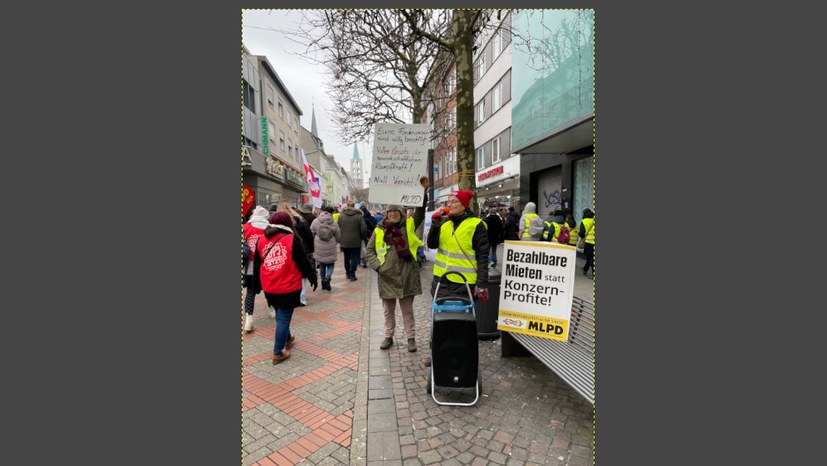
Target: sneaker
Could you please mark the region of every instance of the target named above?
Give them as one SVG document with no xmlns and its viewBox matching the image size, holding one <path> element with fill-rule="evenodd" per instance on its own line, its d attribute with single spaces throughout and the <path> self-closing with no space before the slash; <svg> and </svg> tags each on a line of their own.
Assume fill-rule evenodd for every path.
<svg viewBox="0 0 827 466">
<path fill-rule="evenodd" d="M 272 307 L 268 307 L 268 312 L 269 316 L 271 319 L 275 319 L 276 317 L 276 312 L 274 308 Z"/>
<path fill-rule="evenodd" d="M 254 329 L 254 319 L 253 315 L 249 314 L 245 316 L 245 320 L 244 331 L 249 333 L 253 331 Z"/>
<path fill-rule="evenodd" d="M 285 345 L 285 349 L 289 350 L 292 349 L 293 346 L 295 341 L 295 335 L 291 335 L 289 339 L 287 341 Z"/>
<path fill-rule="evenodd" d="M 417 350 L 416 344 L 414 338 L 409 338 L 407 341 L 407 348 L 408 352 L 416 352 Z"/>
<path fill-rule="evenodd" d="M 423 362 L 426 367 L 430 367 L 431 365 L 431 359 L 432 358 L 428 357 L 424 359 Z"/>
<path fill-rule="evenodd" d="M 284 361 L 290 357 L 290 355 L 289 350 L 286 349 L 282 350 L 281 354 L 274 354 L 272 357 L 272 364 L 275 365 L 280 363 Z"/>
<path fill-rule="evenodd" d="M 386 337 L 382 342 L 380 345 L 380 349 L 385 350 L 389 349 L 392 345 L 393 341 L 391 337 Z"/>
</svg>

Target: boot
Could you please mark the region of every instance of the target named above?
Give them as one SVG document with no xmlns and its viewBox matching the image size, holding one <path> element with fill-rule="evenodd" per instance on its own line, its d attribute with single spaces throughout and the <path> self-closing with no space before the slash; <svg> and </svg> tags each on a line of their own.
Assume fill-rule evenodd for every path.
<svg viewBox="0 0 827 466">
<path fill-rule="evenodd" d="M 385 350 L 389 349 L 392 345 L 394 340 L 390 337 L 385 337 L 381 344 L 380 345 L 380 349 Z"/>
<path fill-rule="evenodd" d="M 254 329 L 254 324 L 253 326 L 254 320 L 253 315 L 249 314 L 247 314 L 245 318 L 245 322 L 244 331 L 247 332 L 252 332 Z"/>
<path fill-rule="evenodd" d="M 322 289 L 330 291 L 331 289 L 329 280 L 322 280 Z"/>
<path fill-rule="evenodd" d="M 414 338 L 409 338 L 407 341 L 407 348 L 408 352 L 416 352 L 417 350 L 416 344 Z"/>
</svg>

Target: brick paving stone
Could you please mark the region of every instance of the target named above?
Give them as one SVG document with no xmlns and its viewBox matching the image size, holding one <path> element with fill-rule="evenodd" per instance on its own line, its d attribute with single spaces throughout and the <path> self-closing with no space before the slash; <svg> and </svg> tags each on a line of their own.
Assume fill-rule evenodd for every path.
<svg viewBox="0 0 827 466">
<path fill-rule="evenodd" d="M 439 463 L 442 459 L 436 451 L 432 450 L 431 451 L 421 452 L 418 458 L 425 464 L 432 464 Z"/>
<path fill-rule="evenodd" d="M 496 464 L 505 464 L 508 458 L 508 456 L 502 453 L 496 452 L 491 452 L 488 456 L 489 461 Z"/>
</svg>

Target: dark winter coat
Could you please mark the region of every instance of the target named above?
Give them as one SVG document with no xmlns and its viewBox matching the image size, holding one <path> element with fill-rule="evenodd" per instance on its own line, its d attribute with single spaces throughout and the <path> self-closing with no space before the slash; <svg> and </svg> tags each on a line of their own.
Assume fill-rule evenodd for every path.
<svg viewBox="0 0 827 466">
<path fill-rule="evenodd" d="M 506 216 L 504 236 L 505 234 L 505 240 L 519 240 L 519 227 L 520 215 L 516 211 L 512 211 Z"/>
<path fill-rule="evenodd" d="M 302 242 L 305 250 L 309 252 L 313 252 L 314 247 L 313 242 L 313 234 L 310 229 L 310 223 L 307 222 L 301 214 L 297 217 L 292 217 L 294 221 L 294 228 Z"/>
<path fill-rule="evenodd" d="M 367 229 L 364 220 L 363 214 L 361 210 L 350 207 L 346 207 L 338 218 L 338 224 L 341 230 L 341 247 L 346 248 L 360 248 L 364 238 L 366 237 Z"/>
<path fill-rule="evenodd" d="M 340 228 L 338 224 L 333 221 L 332 215 L 328 212 L 322 211 L 318 218 L 313 221 L 310 228 L 314 237 L 314 246 L 315 248 L 313 256 L 316 261 L 323 264 L 333 264 L 337 261 L 338 253 L 338 247 L 341 236 Z M 318 236 L 318 230 L 321 224 L 329 224 L 333 230 L 335 236 L 327 241 L 322 240 Z"/>
<path fill-rule="evenodd" d="M 311 213 L 300 212 L 300 214 L 306 223 L 310 239 L 312 239 L 314 234 L 310 231 L 310 227 L 316 218 L 316 216 Z M 305 244 L 306 249 L 311 255 L 314 251 L 314 242 L 311 240 L 309 244 Z M 302 239 L 304 240 L 308 239 L 303 236 L 302 235 Z"/>
<path fill-rule="evenodd" d="M 480 222 L 475 229 L 472 240 L 473 253 L 477 263 L 477 281 L 476 286 L 482 288 L 486 288 L 488 284 L 489 250 L 488 234 L 485 222 Z M 446 279 L 440 287 L 440 297 L 449 296 L 467 296 L 467 290 L 465 284 L 455 283 Z M 427 243 L 428 249 L 437 250 L 439 246 L 439 238 L 441 227 L 445 220 L 433 222 L 428 234 Z M 457 217 L 448 217 L 448 219 L 454 223 L 454 232 L 458 228 L 460 223 L 466 219 L 475 217 L 471 211 L 466 210 L 465 213 Z M 433 296 L 438 280 L 434 275 L 434 277 L 431 287 L 431 293 Z"/>
<path fill-rule="evenodd" d="M 488 237 L 490 246 L 494 247 L 502 242 L 504 237 L 504 225 L 499 215 L 495 213 L 485 216 L 484 221 L 487 225 Z"/>
</svg>

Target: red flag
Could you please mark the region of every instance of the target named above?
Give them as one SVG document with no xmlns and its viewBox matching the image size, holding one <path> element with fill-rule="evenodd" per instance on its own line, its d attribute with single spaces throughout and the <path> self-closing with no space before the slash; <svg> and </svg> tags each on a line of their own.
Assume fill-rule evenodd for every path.
<svg viewBox="0 0 827 466">
<path fill-rule="evenodd" d="M 242 214 L 245 215 L 252 209 L 255 203 L 255 192 L 249 187 L 245 185 L 242 185 Z"/>
<path fill-rule="evenodd" d="M 321 209 L 321 204 L 320 187 L 317 178 L 313 172 L 312 168 L 307 161 L 303 149 L 301 149 L 301 154 L 305 172 L 305 179 L 312 197 L 314 206 Z"/>
</svg>

